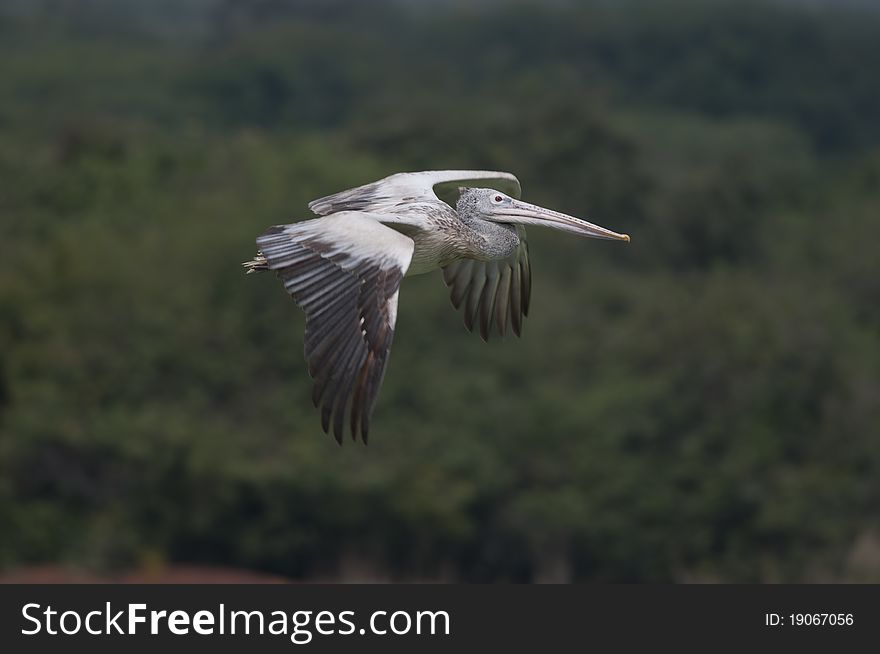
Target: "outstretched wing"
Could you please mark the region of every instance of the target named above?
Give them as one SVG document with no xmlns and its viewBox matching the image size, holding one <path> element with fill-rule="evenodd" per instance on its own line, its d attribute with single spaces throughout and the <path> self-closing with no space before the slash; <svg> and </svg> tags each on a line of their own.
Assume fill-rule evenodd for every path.
<svg viewBox="0 0 880 654">
<path fill-rule="evenodd" d="M 411 239 L 381 224 L 381 216 L 363 213 L 345 213 L 324 218 L 270 228 L 256 240 L 268 268 L 275 271 L 296 302 L 306 312 L 305 354 L 310 374 L 314 380 L 313 403 L 321 409 L 322 428 L 328 433 L 332 422 L 334 436 L 341 444 L 347 406 L 352 439 L 360 433 L 363 442 L 367 442 L 370 419 L 386 367 L 396 321 L 399 285 L 410 264 L 414 246 Z"/>
<path fill-rule="evenodd" d="M 312 201 L 308 206 L 316 215 L 326 215 L 341 211 L 393 212 L 413 202 L 435 202 L 439 199 L 454 205 L 458 195 L 458 188 L 464 186 L 483 186 L 495 189 L 517 198 L 521 196 L 521 187 L 516 177 L 511 173 L 495 171 L 445 170 L 394 174 L 375 182 L 344 191 Z"/>
<path fill-rule="evenodd" d="M 486 342 L 493 329 L 501 336 L 505 336 L 509 323 L 517 337 L 521 335 L 523 319 L 528 314 L 531 288 L 531 272 L 528 248 L 524 228 L 516 226 L 520 241 L 517 250 L 506 258 L 486 262 L 469 259 L 459 260 L 443 268 L 443 280 L 451 290 L 451 298 L 454 308 L 463 310 L 465 326 L 470 332 L 477 323 L 481 337 Z"/>
</svg>

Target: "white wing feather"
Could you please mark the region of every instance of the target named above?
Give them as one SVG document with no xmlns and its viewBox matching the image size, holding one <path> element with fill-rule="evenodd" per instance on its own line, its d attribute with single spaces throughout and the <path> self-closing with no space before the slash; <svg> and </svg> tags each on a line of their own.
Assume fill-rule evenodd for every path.
<svg viewBox="0 0 880 654">
<path fill-rule="evenodd" d="M 446 201 L 454 205 L 458 187 L 484 186 L 498 190 L 517 198 L 521 196 L 521 186 L 514 174 L 498 171 L 446 170 L 442 171 L 429 171 L 395 174 L 371 183 L 343 191 L 312 201 L 308 206 L 316 215 L 326 215 L 342 211 L 394 212 L 412 203 Z"/>
<path fill-rule="evenodd" d="M 341 442 L 344 429 L 344 418 L 348 416 L 352 436 L 367 441 L 370 418 L 384 376 L 396 322 L 399 285 L 410 264 L 414 246 L 411 239 L 381 224 L 382 216 L 359 212 L 333 214 L 325 218 L 269 228 L 257 241 L 265 267 L 276 272 L 288 292 L 306 313 L 305 355 L 314 381 L 313 401 L 321 410 L 322 427 Z"/>
</svg>

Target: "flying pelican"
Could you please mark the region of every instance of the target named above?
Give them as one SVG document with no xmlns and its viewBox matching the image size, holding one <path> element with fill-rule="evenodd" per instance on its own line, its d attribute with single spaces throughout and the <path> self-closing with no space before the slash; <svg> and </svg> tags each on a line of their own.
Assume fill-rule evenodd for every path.
<svg viewBox="0 0 880 654">
<path fill-rule="evenodd" d="M 378 181 L 312 201 L 308 206 L 319 218 L 269 228 L 255 240 L 259 249 L 254 259 L 243 264 L 248 272 L 274 270 L 291 296 L 306 314 L 305 355 L 314 384 L 312 401 L 321 411 L 322 429 L 328 434 L 332 423 L 335 440 L 342 442 L 347 407 L 352 438 L 367 442 L 370 419 L 385 372 L 396 320 L 399 288 L 403 277 L 441 269 L 455 309 L 462 309 L 467 330 L 478 324 L 481 337 L 486 341 L 493 330 L 504 337 L 509 325 L 518 337 L 529 308 L 531 273 L 524 225 L 546 226 L 591 238 L 630 241 L 630 237 L 565 214 L 520 201 L 521 188 L 516 176 L 506 172 L 453 170 L 394 174 Z M 458 190 L 457 200 L 447 192 Z"/>
</svg>

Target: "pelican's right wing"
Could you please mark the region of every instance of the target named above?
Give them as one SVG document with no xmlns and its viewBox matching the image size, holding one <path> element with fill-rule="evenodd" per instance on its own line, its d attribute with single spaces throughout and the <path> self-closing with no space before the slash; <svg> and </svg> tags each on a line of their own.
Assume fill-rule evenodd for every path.
<svg viewBox="0 0 880 654">
<path fill-rule="evenodd" d="M 517 199 L 521 196 L 521 188 L 518 179 L 511 173 L 496 171 L 447 170 L 395 174 L 374 182 L 315 200 L 308 205 L 316 215 L 326 215 L 342 211 L 393 212 L 413 202 L 435 202 L 439 199 L 455 206 L 459 187 L 485 186 L 505 193 Z"/>
<path fill-rule="evenodd" d="M 451 298 L 454 308 L 463 310 L 465 327 L 471 332 L 478 322 L 481 337 L 485 342 L 494 328 L 501 337 L 505 336 L 508 324 L 512 325 L 513 331 L 517 336 L 521 335 L 523 319 L 528 314 L 531 289 L 531 272 L 528 247 L 524 227 L 516 226 L 520 240 L 518 248 L 507 258 L 486 262 L 469 259 L 458 260 L 443 268 L 443 280 L 451 290 Z"/>
<path fill-rule="evenodd" d="M 314 384 L 313 403 L 321 408 L 322 428 L 328 433 L 332 420 L 334 436 L 341 443 L 347 406 L 352 437 L 359 433 L 366 444 L 370 418 L 384 375 L 395 327 L 400 283 L 410 264 L 414 248 L 413 240 L 380 223 L 384 216 L 362 213 L 343 214 L 270 228 L 256 240 L 267 268 L 275 271 L 289 293 L 306 314 L 305 355 Z"/>
</svg>

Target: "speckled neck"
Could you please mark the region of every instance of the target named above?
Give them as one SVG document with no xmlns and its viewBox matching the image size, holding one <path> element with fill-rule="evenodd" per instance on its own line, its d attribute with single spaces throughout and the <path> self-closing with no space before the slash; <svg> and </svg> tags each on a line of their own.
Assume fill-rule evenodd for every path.
<svg viewBox="0 0 880 654">
<path fill-rule="evenodd" d="M 515 251 L 521 242 L 515 227 L 511 224 L 499 223 L 480 217 L 478 207 L 479 189 L 463 189 L 455 208 L 459 217 L 469 231 L 469 244 L 472 249 L 468 256 L 482 260 L 493 260 L 507 257 Z"/>
</svg>

